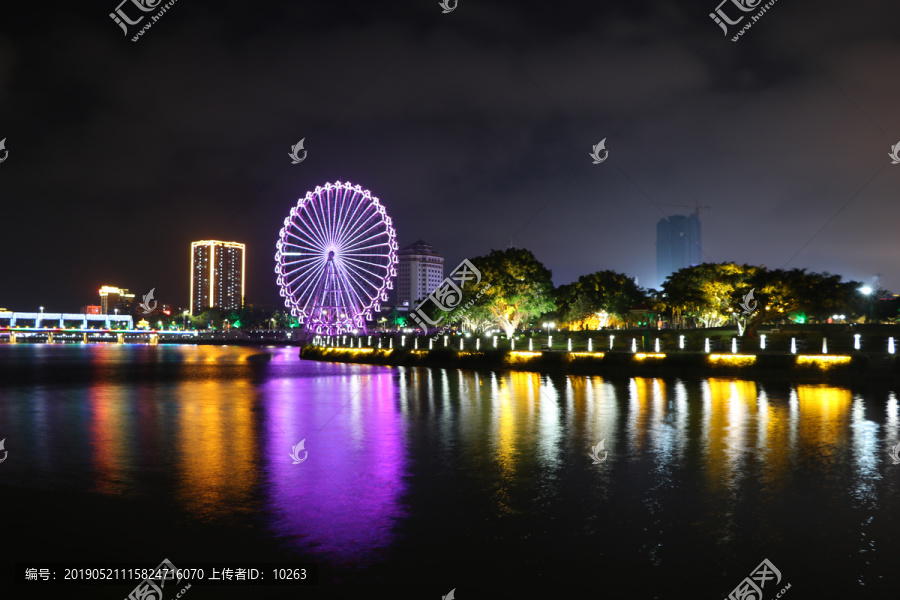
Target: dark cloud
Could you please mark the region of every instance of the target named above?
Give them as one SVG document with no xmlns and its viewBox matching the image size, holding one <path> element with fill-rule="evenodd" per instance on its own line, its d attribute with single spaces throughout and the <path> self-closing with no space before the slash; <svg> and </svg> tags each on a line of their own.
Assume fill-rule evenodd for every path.
<svg viewBox="0 0 900 600">
<path fill-rule="evenodd" d="M 5 226 L 0 251 L 7 260 L 0 305 L 22 310 L 41 304 L 67 310 L 93 301 L 100 284 L 118 284 L 137 290 L 155 288 L 163 302 L 186 303 L 189 241 L 214 237 L 248 243 L 248 301 L 278 304 L 273 268 L 276 236 L 284 217 L 301 195 L 326 181 L 349 180 L 371 189 L 388 208 L 402 246 L 423 237 L 452 263 L 511 243 L 528 248 L 553 271 L 557 285 L 602 268 L 626 272 L 653 286 L 655 270 L 655 223 L 664 215 L 688 211 L 668 204 L 713 206 L 701 213 L 706 258 L 835 272 L 860 281 L 882 273 L 882 284 L 900 291 L 896 226 L 900 165 L 891 165 L 886 153 L 900 138 L 897 112 L 900 6 L 883 0 L 862 6 L 832 1 L 813 4 L 778 2 L 735 44 L 708 18 L 716 3 L 461 3 L 446 16 L 435 2 L 375 3 L 200 2 L 180 0 L 135 44 L 107 17 L 117 3 L 22 5 L 0 22 L 0 138 L 6 137 L 10 158 L 0 168 Z M 587 153 L 603 137 L 611 158 L 593 166 Z M 308 160 L 291 166 L 287 153 L 305 136 Z"/>
</svg>

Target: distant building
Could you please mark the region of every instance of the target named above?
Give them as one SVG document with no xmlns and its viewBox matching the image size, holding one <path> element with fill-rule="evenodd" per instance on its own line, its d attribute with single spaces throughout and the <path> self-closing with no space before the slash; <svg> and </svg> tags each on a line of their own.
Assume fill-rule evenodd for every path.
<svg viewBox="0 0 900 600">
<path fill-rule="evenodd" d="M 657 225 L 657 285 L 661 286 L 670 274 L 682 268 L 702 264 L 701 225 L 698 217 L 695 213 L 688 216 L 675 215 L 660 220 Z"/>
<path fill-rule="evenodd" d="M 119 314 L 125 314 L 129 312 L 134 301 L 135 295 L 129 292 L 129 290 L 120 288 L 113 286 L 102 286 L 99 291 L 101 306 L 101 310 L 100 314 L 114 314 L 117 310 Z"/>
<path fill-rule="evenodd" d="M 209 240 L 191 243 L 190 294 L 190 312 L 193 316 L 213 306 L 227 310 L 237 310 L 243 308 L 245 285 L 245 245 L 240 243 Z"/>
<path fill-rule="evenodd" d="M 86 314 L 93 314 L 95 315 L 104 314 L 102 305 L 88 305 L 81 307 L 81 313 Z"/>
<path fill-rule="evenodd" d="M 444 278 L 444 258 L 434 250 L 434 248 L 421 239 L 398 252 L 397 298 L 398 310 L 404 307 L 408 308 L 417 306 L 417 301 L 426 297 L 441 284 Z"/>
</svg>

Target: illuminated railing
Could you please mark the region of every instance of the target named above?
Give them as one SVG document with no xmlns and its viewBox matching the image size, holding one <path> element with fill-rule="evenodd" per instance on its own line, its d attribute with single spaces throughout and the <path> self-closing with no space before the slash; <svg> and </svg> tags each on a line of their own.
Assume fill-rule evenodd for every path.
<svg viewBox="0 0 900 600">
<path fill-rule="evenodd" d="M 666 357 L 666 353 L 635 353 L 634 358 L 639 361 L 650 359 L 661 359 Z"/>
<path fill-rule="evenodd" d="M 754 364 L 757 357 L 754 355 L 728 354 L 711 354 L 707 357 L 709 362 L 715 365 L 742 366 L 748 366 Z"/>
</svg>

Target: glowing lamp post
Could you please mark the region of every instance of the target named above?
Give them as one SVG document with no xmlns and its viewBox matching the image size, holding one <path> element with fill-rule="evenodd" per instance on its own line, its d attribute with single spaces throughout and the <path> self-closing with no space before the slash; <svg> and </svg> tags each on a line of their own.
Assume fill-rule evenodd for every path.
<svg viewBox="0 0 900 600">
<path fill-rule="evenodd" d="M 709 338 L 705 338 L 705 340 L 704 349 L 705 353 L 710 353 L 710 342 Z"/>
<path fill-rule="evenodd" d="M 679 348 L 683 350 L 684 348 L 684 340 L 685 336 L 684 335 L 680 335 L 679 338 Z"/>
<path fill-rule="evenodd" d="M 828 353 L 827 348 L 827 338 L 823 337 L 822 348 L 822 352 L 823 354 L 827 354 Z"/>
<path fill-rule="evenodd" d="M 592 338 L 589 338 L 588 343 L 588 352 L 592 352 Z"/>
<path fill-rule="evenodd" d="M 857 351 L 861 349 L 861 334 L 855 334 L 854 337 L 854 347 Z"/>
<path fill-rule="evenodd" d="M 895 346 L 894 337 L 889 337 L 888 342 L 888 353 L 893 355 L 894 353 L 895 355 Z"/>
<path fill-rule="evenodd" d="M 796 346 L 796 340 L 795 338 L 791 338 L 791 352 L 792 354 L 796 354 L 797 351 Z"/>
<path fill-rule="evenodd" d="M 529 338 L 529 351 L 533 351 L 533 338 Z"/>
<path fill-rule="evenodd" d="M 766 345 L 766 336 L 767 335 L 763 334 L 760 337 L 760 348 L 765 351 Z"/>
<path fill-rule="evenodd" d="M 655 352 L 658 353 L 660 352 L 660 343 L 659 338 L 656 338 L 655 341 Z"/>
<path fill-rule="evenodd" d="M 570 352 L 572 351 L 572 345 L 571 338 L 567 338 L 567 351 Z"/>
<path fill-rule="evenodd" d="M 736 354 L 737 352 L 737 341 L 736 337 L 733 337 L 732 340 L 732 354 Z"/>
<path fill-rule="evenodd" d="M 632 342 L 632 346 L 631 349 L 632 353 L 637 353 L 636 338 L 633 338 Z"/>
<path fill-rule="evenodd" d="M 867 310 L 866 319 L 866 323 L 869 323 L 871 319 L 871 309 L 872 305 L 869 297 L 872 292 L 872 288 L 868 286 L 862 286 L 858 291 L 866 297 L 866 306 Z"/>
<path fill-rule="evenodd" d="M 609 348 L 610 352 L 613 348 L 614 342 L 614 335 L 610 335 L 609 338 Z"/>
</svg>

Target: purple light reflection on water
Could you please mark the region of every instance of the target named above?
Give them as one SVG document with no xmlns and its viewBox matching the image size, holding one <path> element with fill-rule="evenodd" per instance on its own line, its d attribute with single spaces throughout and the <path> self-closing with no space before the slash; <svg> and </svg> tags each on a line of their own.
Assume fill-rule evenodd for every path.
<svg viewBox="0 0 900 600">
<path fill-rule="evenodd" d="M 273 531 L 299 549 L 319 554 L 332 563 L 351 562 L 358 564 L 372 561 L 379 551 L 388 549 L 393 539 L 392 530 L 397 519 L 405 515 L 400 499 L 405 490 L 404 476 L 408 462 L 402 420 L 396 399 L 398 394 L 392 372 L 387 371 L 366 377 L 355 375 L 334 377 L 277 379 L 266 383 L 263 390 L 267 446 L 264 461 L 269 510 L 277 516 L 271 524 Z M 301 464 L 294 464 L 289 455 L 292 447 L 304 439 L 308 456 Z"/>
</svg>

